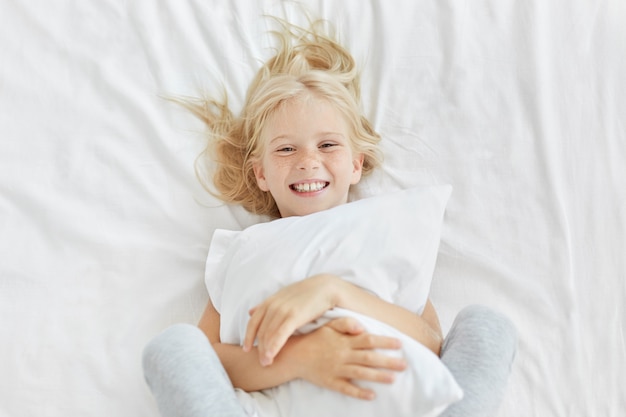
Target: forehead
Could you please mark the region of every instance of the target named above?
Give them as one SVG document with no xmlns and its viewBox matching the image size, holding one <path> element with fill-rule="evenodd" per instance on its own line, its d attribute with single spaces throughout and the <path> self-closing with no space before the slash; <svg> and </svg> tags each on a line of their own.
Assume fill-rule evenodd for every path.
<svg viewBox="0 0 626 417">
<path fill-rule="evenodd" d="M 336 132 L 349 136 L 349 123 L 345 114 L 340 105 L 330 100 L 310 94 L 294 97 L 284 101 L 268 116 L 262 136 L 265 142 L 279 136 L 287 136 L 310 135 L 325 132 Z"/>
</svg>

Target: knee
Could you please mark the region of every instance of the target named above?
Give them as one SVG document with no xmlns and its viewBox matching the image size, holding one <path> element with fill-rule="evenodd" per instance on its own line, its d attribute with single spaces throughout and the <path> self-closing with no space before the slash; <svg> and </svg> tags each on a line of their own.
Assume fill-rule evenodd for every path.
<svg viewBox="0 0 626 417">
<path fill-rule="evenodd" d="M 517 332 L 511 320 L 503 314 L 484 306 L 473 305 L 460 310 L 444 343 L 442 359 L 466 394 L 463 399 L 446 410 L 444 416 L 463 416 L 494 415 L 503 395 L 517 349 Z"/>
<path fill-rule="evenodd" d="M 459 312 L 455 321 L 455 325 L 461 333 L 471 334 L 472 339 L 477 340 L 484 345 L 483 348 L 493 353 L 498 352 L 502 359 L 512 362 L 516 354 L 518 338 L 516 328 L 512 321 L 505 315 L 488 307 L 480 305 L 471 305 L 463 309 Z"/>
<path fill-rule="evenodd" d="M 515 331 L 515 327 L 508 317 L 501 313 L 496 311 L 489 307 L 482 305 L 469 305 L 461 310 L 457 315 L 465 320 L 471 320 L 481 322 L 487 322 L 493 324 L 495 328 L 502 330 L 511 330 Z"/>
<path fill-rule="evenodd" d="M 145 347 L 142 354 L 142 364 L 145 377 L 149 382 L 153 375 L 162 373 L 167 367 L 169 362 L 176 361 L 176 357 L 187 355 L 188 350 L 200 345 L 210 345 L 204 333 L 197 327 L 190 324 L 176 324 L 169 327 L 153 338 L 149 342 Z"/>
</svg>

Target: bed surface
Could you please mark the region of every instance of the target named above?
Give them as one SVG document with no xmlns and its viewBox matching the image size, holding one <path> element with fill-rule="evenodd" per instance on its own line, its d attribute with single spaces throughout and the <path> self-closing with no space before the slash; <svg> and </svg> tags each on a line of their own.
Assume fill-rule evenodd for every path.
<svg viewBox="0 0 626 417">
<path fill-rule="evenodd" d="M 140 352 L 149 339 L 173 322 L 197 322 L 207 298 L 202 276 L 210 238 L 215 228 L 240 229 L 263 219 L 221 204 L 203 190 L 194 177 L 193 162 L 203 145 L 201 123 L 162 96 L 219 94 L 225 84 L 233 106 L 239 109 L 249 81 L 262 61 L 271 55 L 270 20 L 259 17 L 264 13 L 299 19 L 293 2 L 234 0 L 58 2 L 0 0 L 0 416 L 157 416 L 156 406 L 141 376 Z M 481 303 L 503 311 L 517 324 L 520 335 L 518 356 L 499 417 L 556 416 L 621 416 L 626 408 L 625 298 L 626 294 L 626 5 L 623 1 L 427 1 L 310 1 L 304 2 L 312 12 L 335 23 L 339 37 L 362 66 L 364 109 L 384 139 L 385 167 L 364 182 L 358 193 L 363 196 L 420 185 L 450 184 L 455 188 L 449 201 L 431 296 L 446 331 L 463 305 Z"/>
</svg>

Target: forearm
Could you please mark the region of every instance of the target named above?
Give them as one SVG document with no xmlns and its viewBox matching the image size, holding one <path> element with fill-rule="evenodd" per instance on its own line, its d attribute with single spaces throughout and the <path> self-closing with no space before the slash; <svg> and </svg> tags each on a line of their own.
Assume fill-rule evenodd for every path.
<svg viewBox="0 0 626 417">
<path fill-rule="evenodd" d="M 443 339 L 439 328 L 433 328 L 429 322 L 419 315 L 407 310 L 400 306 L 389 303 L 374 295 L 354 285 L 340 279 L 330 279 L 333 287 L 333 297 L 335 306 L 343 308 L 363 314 L 385 323 L 397 329 L 421 343 L 439 356 Z"/>
<path fill-rule="evenodd" d="M 292 361 L 293 360 L 294 346 L 297 342 L 298 336 L 294 336 L 288 340 L 284 348 L 277 356 L 272 365 L 268 366 L 261 366 L 259 362 L 257 349 L 254 348 L 248 352 L 244 351 L 241 346 L 237 345 L 218 343 L 213 344 L 213 347 L 221 361 L 234 387 L 242 389 L 248 392 L 257 391 L 274 387 L 296 378 L 295 372 L 296 367 Z"/>
<path fill-rule="evenodd" d="M 296 362 L 299 358 L 292 358 L 297 338 L 293 337 L 288 340 L 284 350 L 278 355 L 277 359 L 273 365 L 262 367 L 259 362 L 257 347 L 246 352 L 241 346 L 221 343 L 220 334 L 221 317 L 209 299 L 205 310 L 198 324 L 199 328 L 204 332 L 214 349 L 234 386 L 247 391 L 255 391 L 273 387 L 295 378 Z"/>
</svg>

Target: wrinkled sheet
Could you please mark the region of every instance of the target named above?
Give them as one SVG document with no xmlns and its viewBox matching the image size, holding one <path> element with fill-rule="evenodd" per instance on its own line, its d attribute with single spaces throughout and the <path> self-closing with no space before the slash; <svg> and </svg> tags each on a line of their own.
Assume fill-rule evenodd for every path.
<svg viewBox="0 0 626 417">
<path fill-rule="evenodd" d="M 234 0 L 58 2 L 0 0 L 0 412 L 1 416 L 157 416 L 157 408 L 141 376 L 140 351 L 150 338 L 173 322 L 196 323 L 207 300 L 202 274 L 213 229 L 239 229 L 262 220 L 220 203 L 204 191 L 194 177 L 193 161 L 203 147 L 202 124 L 163 97 L 170 95 L 220 94 L 224 86 L 235 109 L 240 106 L 250 79 L 262 61 L 271 55 L 270 21 L 261 17 L 264 13 L 302 20 L 293 2 Z M 503 311 L 517 324 L 520 336 L 519 351 L 499 417 L 556 416 L 621 416 L 625 407 L 626 200 L 626 3 L 619 0 L 500 1 L 407 0 L 397 1 L 304 1 L 313 14 L 333 21 L 342 42 L 351 50 L 362 69 L 364 110 L 383 137 L 385 167 L 362 183 L 361 196 L 419 185 L 450 184 L 455 188 L 448 206 L 431 296 L 446 332 L 459 308 L 478 302 Z"/>
</svg>

